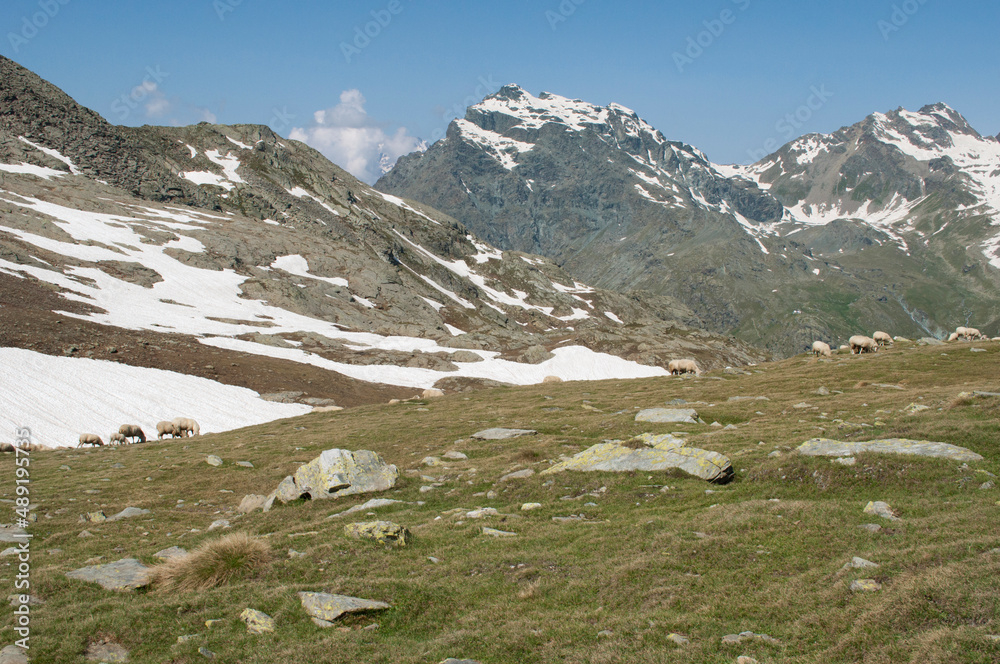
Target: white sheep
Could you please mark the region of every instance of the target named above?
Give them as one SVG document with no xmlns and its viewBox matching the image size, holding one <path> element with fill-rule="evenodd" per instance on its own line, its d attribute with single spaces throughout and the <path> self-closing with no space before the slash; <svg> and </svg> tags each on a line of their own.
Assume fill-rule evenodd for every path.
<svg viewBox="0 0 1000 664">
<path fill-rule="evenodd" d="M 964 335 L 967 340 L 976 340 L 981 339 L 986 337 L 978 329 L 974 328 L 965 328 L 965 335 Z"/>
<path fill-rule="evenodd" d="M 850 337 L 849 342 L 852 354 L 871 353 L 877 352 L 878 346 L 874 339 L 863 335 L 857 335 Z"/>
<path fill-rule="evenodd" d="M 171 420 L 175 430 L 175 435 L 179 435 L 184 438 L 188 435 L 200 436 L 200 426 L 196 421 L 190 418 L 178 417 Z"/>
<path fill-rule="evenodd" d="M 953 342 L 958 340 L 961 335 L 957 332 L 952 332 L 949 336 L 947 340 L 949 342 Z"/>
<path fill-rule="evenodd" d="M 880 346 L 891 345 L 894 343 L 893 338 L 889 334 L 882 331 L 875 331 L 872 337 L 875 342 Z"/>
<path fill-rule="evenodd" d="M 109 437 L 109 445 L 123 445 L 127 443 L 125 436 L 119 432 L 113 432 Z"/>
<path fill-rule="evenodd" d="M 13 444 L 6 442 L 0 442 L 0 452 L 5 453 L 11 453 L 15 451 L 15 448 Z"/>
<path fill-rule="evenodd" d="M 78 447 L 82 447 L 86 445 L 91 445 L 97 447 L 103 447 L 104 444 L 102 439 L 98 435 L 90 433 L 85 433 L 80 435 L 79 440 Z"/>
<path fill-rule="evenodd" d="M 814 355 L 818 356 L 822 355 L 828 357 L 832 357 L 832 350 L 829 344 L 821 341 L 814 341 L 812 345 L 812 351 Z"/>
<path fill-rule="evenodd" d="M 688 373 L 693 373 L 697 376 L 700 375 L 700 370 L 695 360 L 691 359 L 680 359 L 678 360 L 671 360 L 668 364 L 668 369 L 672 375 L 676 375 Z"/>
<path fill-rule="evenodd" d="M 158 439 L 163 439 L 166 435 L 170 435 L 172 437 L 178 437 L 179 431 L 171 421 L 161 421 L 157 423 L 156 427 L 158 435 Z"/>
<path fill-rule="evenodd" d="M 125 439 L 136 439 L 141 443 L 146 443 L 146 437 L 141 428 L 138 425 L 124 424 L 119 427 L 119 432 Z"/>
</svg>

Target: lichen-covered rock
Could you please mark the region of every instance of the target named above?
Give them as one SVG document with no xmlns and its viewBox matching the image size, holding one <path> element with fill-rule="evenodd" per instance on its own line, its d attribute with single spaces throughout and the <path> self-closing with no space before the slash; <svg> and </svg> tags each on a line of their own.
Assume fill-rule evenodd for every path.
<svg viewBox="0 0 1000 664">
<path fill-rule="evenodd" d="M 864 508 L 864 513 L 882 517 L 888 520 L 898 520 L 898 518 L 889 504 L 883 501 L 870 501 Z"/>
<path fill-rule="evenodd" d="M 153 554 L 154 557 L 161 560 L 166 561 L 186 556 L 188 554 L 187 550 L 177 546 L 173 546 L 159 551 Z"/>
<path fill-rule="evenodd" d="M 384 491 L 394 486 L 399 474 L 395 465 L 387 464 L 378 453 L 366 450 L 352 451 L 340 449 L 331 449 L 323 452 L 315 459 L 299 468 L 289 482 L 288 477 L 279 485 L 277 498 L 283 502 L 300 498 L 323 499 L 370 492 Z"/>
<path fill-rule="evenodd" d="M 855 580 L 850 584 L 850 590 L 853 592 L 875 592 L 881 590 L 882 587 L 880 583 L 872 579 L 861 579 Z"/>
<path fill-rule="evenodd" d="M 638 448 L 614 442 L 598 444 L 542 472 L 543 476 L 568 470 L 624 472 L 631 471 L 662 471 L 676 468 L 710 482 L 725 483 L 732 479 L 734 473 L 730 460 L 724 455 L 711 451 L 685 446 L 684 441 L 669 435 L 659 436 L 644 434 L 630 441 L 648 446 Z"/>
<path fill-rule="evenodd" d="M 679 423 L 694 424 L 698 423 L 698 413 L 693 409 L 681 409 L 653 408 L 640 411 L 636 416 L 635 421 L 639 422 L 656 423 Z"/>
<path fill-rule="evenodd" d="M 982 456 L 965 448 L 945 443 L 894 438 L 860 442 L 844 442 L 822 438 L 814 438 L 797 447 L 798 454 L 809 456 L 850 457 L 864 452 L 921 456 L 966 462 L 983 460 Z"/>
<path fill-rule="evenodd" d="M 240 618 L 247 626 L 248 632 L 255 634 L 260 634 L 275 631 L 275 626 L 274 619 L 268 615 L 259 611 L 247 607 L 241 614 Z"/>
<path fill-rule="evenodd" d="M 327 622 L 332 622 L 346 613 L 355 613 L 387 609 L 391 606 L 386 603 L 347 596 L 324 593 L 308 592 L 298 592 L 303 609 L 312 617 Z"/>
<path fill-rule="evenodd" d="M 148 575 L 149 569 L 138 560 L 133 558 L 127 558 L 109 564 L 90 566 L 65 573 L 68 578 L 97 583 L 106 589 L 118 591 L 131 591 L 148 585 Z"/>
<path fill-rule="evenodd" d="M 345 534 L 356 539 L 365 539 L 397 547 L 404 547 L 412 541 L 412 535 L 404 526 L 388 521 L 374 521 L 349 524 L 344 527 Z"/>
<path fill-rule="evenodd" d="M 492 428 L 472 434 L 472 438 L 483 440 L 504 440 L 529 435 L 535 435 L 538 431 L 532 430 L 497 428 Z"/>
</svg>

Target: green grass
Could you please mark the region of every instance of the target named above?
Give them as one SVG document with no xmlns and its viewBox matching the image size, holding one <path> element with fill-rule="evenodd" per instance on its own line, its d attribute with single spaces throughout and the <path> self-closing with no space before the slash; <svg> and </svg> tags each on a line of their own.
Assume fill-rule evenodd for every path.
<svg viewBox="0 0 1000 664">
<path fill-rule="evenodd" d="M 829 362 L 802 356 L 754 368 L 752 375 L 556 384 L 488 391 L 308 416 L 222 434 L 113 449 L 69 450 L 32 455 L 31 490 L 39 520 L 32 527 L 32 587 L 45 604 L 32 608 L 32 656 L 39 662 L 79 662 L 89 643 L 105 639 L 129 648 L 132 662 L 202 662 L 199 646 L 218 653 L 217 662 L 439 662 L 450 656 L 488 662 L 731 662 L 744 653 L 762 662 L 995 662 L 1000 646 L 986 637 L 1000 632 L 996 579 L 1000 569 L 998 516 L 1000 491 L 978 488 L 1000 470 L 1000 399 L 955 397 L 966 390 L 1000 391 L 1000 344 L 980 343 L 988 352 L 971 354 L 968 343 L 924 348 L 902 344 L 873 356 L 836 356 Z M 234 510 L 246 493 L 268 493 L 301 463 L 332 447 L 375 450 L 401 469 L 400 483 L 382 496 L 407 502 L 377 511 L 377 517 L 408 526 L 414 543 L 398 550 L 344 537 L 343 525 L 373 517 L 325 518 L 373 496 L 293 503 L 239 518 Z M 132 555 L 152 564 L 152 553 L 174 544 L 190 550 L 221 535 L 205 529 L 218 517 L 269 542 L 275 560 L 255 576 L 198 592 L 113 593 L 63 576 L 97 556 L 107 563 Z M 623 439 L 644 432 L 687 431 L 689 443 L 730 456 L 737 479 L 717 487 L 678 473 L 566 473 L 498 483 L 500 476 L 522 467 L 539 470 L 605 439 Z M 963 445 L 986 457 L 980 464 L 861 454 L 852 468 L 796 455 L 793 448 L 815 435 L 853 441 L 898 435 Z M 347 594 L 391 603 L 386 612 L 347 618 L 330 630 L 315 628 L 298 604 L 299 589 Z M 698 425 L 639 425 L 633 413 L 678 398 L 692 402 L 704 421 L 736 424 L 735 432 Z M 868 500 L 887 500 L 902 516 L 876 535 L 857 527 L 881 519 L 861 513 Z M 152 510 L 153 514 L 109 524 L 79 524 L 79 515 L 102 508 L 108 515 L 130 505 Z M 474 441 L 469 434 L 493 426 L 537 429 L 540 435 L 509 441 Z M 251 636 L 237 616 L 249 606 L 276 618 L 276 633 Z M 748 630 L 771 635 L 781 642 L 722 645 L 721 636 Z M 470 459 L 427 469 L 420 460 L 455 448 Z M 883 584 L 883 591 L 863 596 L 849 593 L 850 580 L 871 577 Z M 502 515 L 478 521 L 463 516 L 476 506 L 495 506 Z M 13 498 L 13 458 L 0 460 L 7 498 Z M 483 525 L 517 532 L 517 539 L 492 539 L 480 535 Z M 841 569 L 855 555 L 880 563 L 876 570 Z M 14 566 L 0 558 L 0 580 L 13 589 Z M 915 416 L 901 412 L 912 402 L 931 407 Z M 551 518 L 583 513 L 587 521 L 558 523 Z M 10 613 L 3 621 L 4 641 L 14 642 Z M 681 648 L 666 638 L 673 631 L 692 639 Z M 208 453 L 227 461 L 220 469 L 204 463 Z M 769 397 L 769 401 L 727 401 L 739 395 Z M 519 512 L 524 502 L 541 502 L 539 511 Z M 253 461 L 253 470 L 233 465 L 237 460 Z M 200 635 L 178 646 L 178 635 Z M 306 556 L 288 559 L 290 547 Z"/>
</svg>

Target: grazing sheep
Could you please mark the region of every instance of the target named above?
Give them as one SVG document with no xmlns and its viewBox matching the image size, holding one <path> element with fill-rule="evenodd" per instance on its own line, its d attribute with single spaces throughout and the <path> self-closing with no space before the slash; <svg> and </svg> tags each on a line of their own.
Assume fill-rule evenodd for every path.
<svg viewBox="0 0 1000 664">
<path fill-rule="evenodd" d="M 190 418 L 178 417 L 171 420 L 175 430 L 175 435 L 179 435 L 184 438 L 188 435 L 200 436 L 200 426 L 196 421 Z"/>
<path fill-rule="evenodd" d="M 1 442 L 0 445 L 0 452 L 5 453 L 11 453 L 15 451 L 15 448 L 13 444 L 5 442 Z"/>
<path fill-rule="evenodd" d="M 109 437 L 109 445 L 123 445 L 127 443 L 125 436 L 118 432 L 113 432 Z"/>
<path fill-rule="evenodd" d="M 161 421 L 157 423 L 156 427 L 158 434 L 158 439 L 163 439 L 166 435 L 170 435 L 172 437 L 178 437 L 179 433 L 177 427 L 170 421 Z"/>
<path fill-rule="evenodd" d="M 872 338 L 862 335 L 857 335 L 850 337 L 849 342 L 852 354 L 871 353 L 877 352 L 879 346 Z"/>
<path fill-rule="evenodd" d="M 960 336 L 959 332 L 954 332 L 949 335 L 949 336 L 947 340 L 949 342 L 953 342 L 958 340 Z"/>
<path fill-rule="evenodd" d="M 822 355 L 828 357 L 832 357 L 832 350 L 830 346 L 826 343 L 821 341 L 814 341 L 812 345 L 812 351 L 814 355 L 818 356 Z"/>
<path fill-rule="evenodd" d="M 700 370 L 694 359 L 681 359 L 679 360 L 671 360 L 668 364 L 668 369 L 672 375 L 676 375 L 688 373 L 694 373 L 696 376 L 700 374 Z"/>
<path fill-rule="evenodd" d="M 965 328 L 965 335 L 964 335 L 967 340 L 976 340 L 986 338 L 978 329 L 974 328 Z"/>
<path fill-rule="evenodd" d="M 124 424 L 119 427 L 119 432 L 125 439 L 135 439 L 142 443 L 146 443 L 146 438 L 144 433 L 138 425 Z"/>
<path fill-rule="evenodd" d="M 893 338 L 889 334 L 882 331 L 875 331 L 872 337 L 875 342 L 880 346 L 891 345 L 894 343 Z"/>
<path fill-rule="evenodd" d="M 104 444 L 102 440 L 98 435 L 90 433 L 85 433 L 80 435 L 79 440 L 78 447 L 82 447 L 86 445 L 91 445 L 97 447 L 103 447 Z"/>
</svg>

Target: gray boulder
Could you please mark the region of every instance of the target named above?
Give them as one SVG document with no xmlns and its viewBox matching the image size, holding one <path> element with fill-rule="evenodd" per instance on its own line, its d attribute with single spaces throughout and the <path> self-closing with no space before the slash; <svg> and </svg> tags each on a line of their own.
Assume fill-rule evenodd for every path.
<svg viewBox="0 0 1000 664">
<path fill-rule="evenodd" d="M 391 608 L 389 604 L 382 602 L 357 598 L 348 596 L 313 592 L 299 592 L 298 594 L 303 608 L 312 618 L 331 623 L 346 613 L 357 613 L 380 610 Z"/>
<path fill-rule="evenodd" d="M 694 424 L 698 423 L 698 413 L 693 409 L 679 409 L 653 408 L 640 411 L 636 416 L 635 422 L 662 423 L 677 423 Z"/>
<path fill-rule="evenodd" d="M 472 438 L 483 440 L 504 440 L 524 436 L 537 434 L 537 431 L 532 430 L 497 428 L 492 428 L 472 434 Z"/>
<path fill-rule="evenodd" d="M 320 456 L 299 468 L 291 478 L 287 478 L 279 485 L 276 497 L 284 503 L 299 498 L 324 499 L 387 490 L 393 487 L 398 477 L 398 471 L 395 465 L 387 464 L 378 453 L 366 450 L 352 451 L 340 449 L 333 449 L 322 452 Z"/>
<path fill-rule="evenodd" d="M 136 559 L 132 558 L 126 558 L 113 563 L 86 567 L 65 573 L 68 578 L 96 583 L 109 590 L 120 591 L 129 591 L 144 587 L 149 584 L 148 577 L 149 568 Z"/>
<path fill-rule="evenodd" d="M 894 438 L 860 442 L 843 442 L 822 438 L 814 438 L 804 443 L 797 448 L 798 453 L 805 456 L 850 457 L 864 452 L 919 456 L 946 459 L 965 462 L 974 461 L 982 461 L 984 457 L 965 448 L 945 443 Z"/>
</svg>

